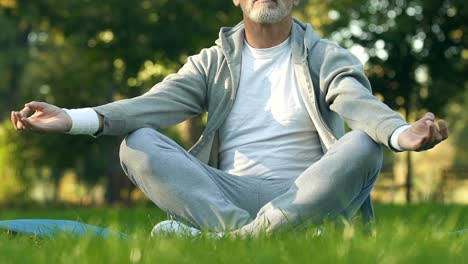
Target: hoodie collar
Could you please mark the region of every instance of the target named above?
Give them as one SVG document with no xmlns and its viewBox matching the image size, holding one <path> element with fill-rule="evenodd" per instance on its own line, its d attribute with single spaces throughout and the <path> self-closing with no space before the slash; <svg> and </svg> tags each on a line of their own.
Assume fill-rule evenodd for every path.
<svg viewBox="0 0 468 264">
<path fill-rule="evenodd" d="M 303 23 L 297 19 L 293 17 L 293 24 L 291 32 L 291 48 L 294 61 L 298 63 L 307 60 L 307 50 L 311 50 L 320 39 L 319 35 L 312 28 L 310 24 Z M 243 21 L 233 27 L 225 27 L 221 28 L 216 44 L 222 49 L 229 64 L 236 64 L 241 62 L 242 53 L 245 37 Z"/>
</svg>

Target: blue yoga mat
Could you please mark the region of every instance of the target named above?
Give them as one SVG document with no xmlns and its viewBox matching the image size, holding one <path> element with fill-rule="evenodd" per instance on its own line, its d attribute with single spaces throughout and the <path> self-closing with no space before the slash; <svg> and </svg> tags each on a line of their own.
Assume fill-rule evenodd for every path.
<svg viewBox="0 0 468 264">
<path fill-rule="evenodd" d="M 128 235 L 118 232 L 112 231 L 106 228 L 90 225 L 76 221 L 64 220 L 38 219 L 20 219 L 16 220 L 10 220 L 0 221 L 0 229 L 2 229 L 13 232 L 23 234 L 33 235 L 41 237 L 52 237 L 59 233 L 64 233 L 76 236 L 82 236 L 90 234 L 101 237 L 106 237 L 127 238 Z"/>
<path fill-rule="evenodd" d="M 34 235 L 40 237 L 52 237 L 60 233 L 69 234 L 75 236 L 82 236 L 90 234 L 100 237 L 110 237 L 123 239 L 127 239 L 128 235 L 123 233 L 112 231 L 106 228 L 91 225 L 75 221 L 65 220 L 37 219 L 20 219 L 16 220 L 10 220 L 0 221 L 0 230 L 4 230 L 22 234 Z M 453 236 L 468 235 L 468 228 L 447 233 L 439 233 L 443 236 L 446 235 Z"/>
</svg>

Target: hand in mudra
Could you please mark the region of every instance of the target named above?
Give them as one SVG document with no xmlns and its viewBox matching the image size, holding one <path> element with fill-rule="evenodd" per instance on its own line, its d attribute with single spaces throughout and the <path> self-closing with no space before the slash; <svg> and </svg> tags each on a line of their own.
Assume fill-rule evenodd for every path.
<svg viewBox="0 0 468 264">
<path fill-rule="evenodd" d="M 400 134 L 398 141 L 400 146 L 401 147 L 406 150 L 421 151 L 427 150 L 432 148 L 441 142 L 448 138 L 448 126 L 444 120 L 439 120 L 438 125 L 436 123 L 434 114 L 428 113 L 416 122 L 410 127 Z"/>
<path fill-rule="evenodd" d="M 69 115 L 61 108 L 57 107 L 57 106 L 42 102 L 33 102 L 35 101 L 25 104 L 25 107 L 21 111 L 17 112 L 11 112 L 11 120 L 16 130 L 24 130 L 40 132 L 67 132 L 71 129 L 72 125 L 72 121 Z M 28 115 L 33 111 L 35 113 L 28 117 Z"/>
</svg>

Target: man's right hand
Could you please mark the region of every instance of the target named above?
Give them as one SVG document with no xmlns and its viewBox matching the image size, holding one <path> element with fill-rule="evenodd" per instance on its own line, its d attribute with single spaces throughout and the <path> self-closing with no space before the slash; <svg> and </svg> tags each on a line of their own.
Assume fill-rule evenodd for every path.
<svg viewBox="0 0 468 264">
<path fill-rule="evenodd" d="M 54 105 L 49 104 L 42 102 L 36 102 L 34 101 L 29 103 L 25 104 L 25 106 L 21 111 L 17 112 L 11 112 L 11 120 L 16 130 L 24 130 L 40 132 L 66 132 L 70 131 L 72 124 L 72 120 L 65 110 Z M 28 117 L 28 116 L 31 111 L 34 111 L 34 114 Z"/>
</svg>

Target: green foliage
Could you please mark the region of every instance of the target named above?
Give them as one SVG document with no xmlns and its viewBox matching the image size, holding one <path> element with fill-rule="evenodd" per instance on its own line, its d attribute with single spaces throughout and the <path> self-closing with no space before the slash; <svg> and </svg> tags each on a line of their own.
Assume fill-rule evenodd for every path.
<svg viewBox="0 0 468 264">
<path fill-rule="evenodd" d="M 11 154 L 16 152 L 17 145 L 15 141 L 15 136 L 12 137 L 11 124 L 10 126 L 7 122 L 3 122 L 0 127 L 0 198 L 0 204 L 9 203 L 20 197 L 24 194 L 26 188 L 20 181 L 21 177 L 18 177 L 22 171 L 21 169 L 25 162 L 23 161 L 16 162 L 17 166 L 11 166 L 9 165 L 15 162 L 15 157 Z"/>
<path fill-rule="evenodd" d="M 422 108 L 439 113 L 449 101 L 456 100 L 465 87 L 468 58 L 466 54 L 468 43 L 467 27 L 468 11 L 463 0 L 451 1 L 447 0 L 411 1 L 407 0 L 395 1 L 379 0 L 339 1 L 329 0 L 321 2 L 321 6 L 326 5 L 329 11 L 321 13 L 322 17 L 327 23 L 320 26 L 325 36 L 358 53 L 363 61 L 367 61 L 367 73 L 373 85 L 375 92 L 383 97 L 388 105 L 395 109 L 402 109 L 409 113 Z M 304 9 L 304 14 L 310 14 L 314 9 L 315 3 L 311 0 L 309 8 Z"/>
<path fill-rule="evenodd" d="M 447 117 L 447 121 L 451 124 L 451 131 L 450 129 L 451 136 L 457 144 L 455 144 L 456 153 L 455 154 L 454 167 L 459 167 L 468 168 L 468 126 L 465 125 L 468 123 L 468 117 L 466 113 L 466 109 L 468 108 L 468 83 L 467 88 L 461 96 L 463 100 L 462 102 L 451 102 L 448 106 L 446 112 Z"/>
</svg>

